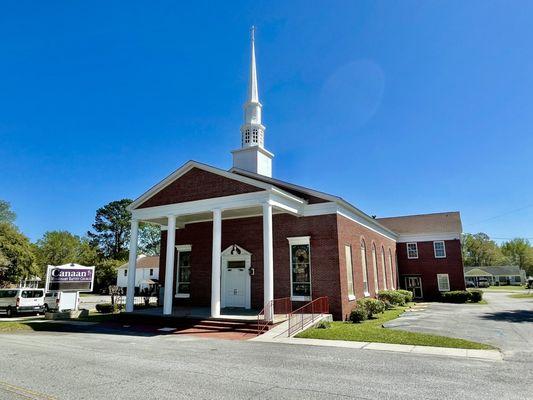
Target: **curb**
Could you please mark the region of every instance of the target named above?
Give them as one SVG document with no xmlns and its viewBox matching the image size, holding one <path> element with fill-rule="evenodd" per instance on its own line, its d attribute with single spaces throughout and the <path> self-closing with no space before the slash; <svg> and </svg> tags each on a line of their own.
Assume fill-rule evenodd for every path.
<svg viewBox="0 0 533 400">
<path fill-rule="evenodd" d="M 344 341 L 338 340 L 309 339 L 301 338 L 287 338 L 271 339 L 258 337 L 253 341 L 263 342 L 313 346 L 348 348 L 366 350 L 384 351 L 416 354 L 473 359 L 491 361 L 502 361 L 502 354 L 497 350 L 488 350 L 466 349 L 428 346 L 410 345 L 369 342 Z"/>
</svg>

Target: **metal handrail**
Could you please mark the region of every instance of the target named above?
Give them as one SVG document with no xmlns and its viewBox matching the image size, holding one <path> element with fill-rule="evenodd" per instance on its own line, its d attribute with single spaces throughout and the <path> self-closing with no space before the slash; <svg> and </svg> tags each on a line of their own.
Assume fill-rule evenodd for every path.
<svg viewBox="0 0 533 400">
<path fill-rule="evenodd" d="M 306 304 L 294 311 L 289 314 L 288 319 L 288 337 L 291 337 L 293 334 L 293 328 L 303 330 L 305 326 L 315 321 L 316 319 L 324 314 L 329 314 L 329 301 L 328 297 L 324 296 L 316 299 Z M 292 322 L 293 319 L 298 319 L 298 315 L 300 315 L 299 321 Z"/>
<path fill-rule="evenodd" d="M 272 319 L 277 314 L 285 314 L 288 318 L 288 316 L 292 311 L 292 302 L 290 297 L 285 297 L 271 300 L 265 304 L 264 308 L 258 313 L 257 318 L 257 335 L 260 335 L 272 321 L 268 321 L 263 318 L 263 323 L 261 323 L 261 315 L 265 315 L 265 310 L 271 309 L 272 313 Z M 283 311 L 285 312 L 278 312 Z"/>
</svg>

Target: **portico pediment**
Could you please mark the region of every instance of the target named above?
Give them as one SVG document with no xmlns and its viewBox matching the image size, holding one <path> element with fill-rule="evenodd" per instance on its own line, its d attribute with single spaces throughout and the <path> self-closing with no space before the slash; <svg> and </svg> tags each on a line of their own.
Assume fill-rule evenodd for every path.
<svg viewBox="0 0 533 400">
<path fill-rule="evenodd" d="M 251 256 L 251 253 L 236 244 L 233 244 L 227 248 L 222 252 L 222 256 Z"/>
</svg>

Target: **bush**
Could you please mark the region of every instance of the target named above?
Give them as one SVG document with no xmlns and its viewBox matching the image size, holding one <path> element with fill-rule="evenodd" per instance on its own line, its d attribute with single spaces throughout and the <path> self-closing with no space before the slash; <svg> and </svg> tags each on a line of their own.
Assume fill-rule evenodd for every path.
<svg viewBox="0 0 533 400">
<path fill-rule="evenodd" d="M 373 318 L 371 317 L 376 314 L 383 313 L 385 310 L 385 304 L 380 300 L 375 299 L 371 298 L 364 298 L 357 301 L 357 305 L 362 309 L 366 310 L 368 319 L 369 318 Z"/>
<path fill-rule="evenodd" d="M 441 298 L 443 302 L 452 303 L 466 303 L 470 298 L 470 294 L 468 291 L 464 290 L 465 291 L 453 291 L 445 292 L 441 293 Z"/>
<path fill-rule="evenodd" d="M 386 300 L 382 300 L 383 303 L 385 307 L 385 310 L 390 310 L 394 308 L 394 305 L 390 303 L 390 302 Z"/>
<path fill-rule="evenodd" d="M 368 319 L 368 311 L 363 307 L 359 305 L 357 305 L 351 312 L 349 318 L 350 321 L 354 323 L 359 323 L 363 321 Z"/>
<path fill-rule="evenodd" d="M 413 299 L 413 294 L 412 292 L 407 290 L 402 290 L 400 289 L 396 291 L 405 297 L 405 303 L 408 303 L 412 301 Z"/>
<path fill-rule="evenodd" d="M 96 304 L 96 308 L 97 312 L 104 313 L 110 313 L 115 312 L 119 310 L 119 306 L 116 304 L 112 305 L 111 303 L 99 303 L 101 304 Z"/>
<path fill-rule="evenodd" d="M 387 302 L 392 305 L 405 306 L 406 302 L 412 300 L 412 293 L 407 291 L 393 290 L 382 290 L 378 292 L 378 299 L 384 302 Z M 406 292 L 411 294 L 410 298 L 402 292 Z"/>
<path fill-rule="evenodd" d="M 316 323 L 315 328 L 320 329 L 329 329 L 331 327 L 331 323 L 330 322 L 326 320 L 321 320 L 317 325 Z"/>
<path fill-rule="evenodd" d="M 474 289 L 469 291 L 470 297 L 469 295 L 469 300 L 474 303 L 477 303 L 481 301 L 482 299 L 483 294 L 482 290 L 476 289 Z"/>
</svg>

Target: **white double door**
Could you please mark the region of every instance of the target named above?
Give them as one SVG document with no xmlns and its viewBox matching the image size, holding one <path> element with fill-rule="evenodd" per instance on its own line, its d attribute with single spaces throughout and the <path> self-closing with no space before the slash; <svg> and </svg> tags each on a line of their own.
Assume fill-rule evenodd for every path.
<svg viewBox="0 0 533 400">
<path fill-rule="evenodd" d="M 249 309 L 251 305 L 250 292 L 250 258 L 248 254 L 243 254 L 241 249 L 241 255 L 222 255 L 221 276 L 221 289 L 222 295 L 221 302 L 223 307 L 245 308 Z"/>
</svg>

